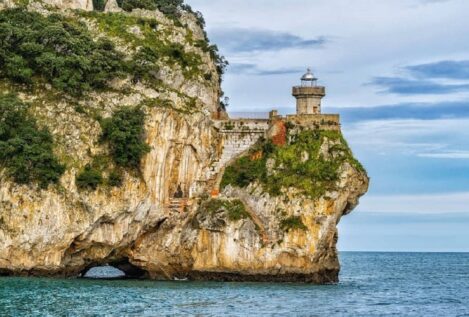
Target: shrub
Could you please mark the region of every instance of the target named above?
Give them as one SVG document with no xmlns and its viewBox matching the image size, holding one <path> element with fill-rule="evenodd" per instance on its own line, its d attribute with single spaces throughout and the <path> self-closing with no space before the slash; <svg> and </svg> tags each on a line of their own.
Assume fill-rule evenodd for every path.
<svg viewBox="0 0 469 317">
<path fill-rule="evenodd" d="M 296 216 L 292 216 L 282 220 L 280 223 L 280 227 L 283 231 L 298 230 L 307 230 L 307 228 L 302 221 L 300 217 Z"/>
<path fill-rule="evenodd" d="M 76 105 L 74 108 L 76 112 L 82 114 L 86 114 L 85 108 L 81 105 Z"/>
<path fill-rule="evenodd" d="M 119 170 L 114 170 L 109 174 L 108 181 L 108 185 L 112 187 L 118 187 L 122 186 L 123 182 L 123 176 L 121 171 Z"/>
<path fill-rule="evenodd" d="M 157 7 L 159 11 L 170 17 L 178 17 L 179 13 L 178 11 L 182 4 L 183 4 L 184 0 L 154 0 Z"/>
<path fill-rule="evenodd" d="M 157 9 L 170 18 L 175 19 L 179 18 L 179 10 L 183 4 L 183 0 L 118 0 L 117 2 L 120 7 L 124 10 L 129 12 L 133 10 L 138 8 L 140 9 L 153 10 Z"/>
<path fill-rule="evenodd" d="M 224 56 L 219 53 L 219 50 L 217 45 L 209 45 L 210 55 L 216 66 L 217 72 L 219 74 L 220 82 L 221 84 L 222 78 L 224 74 L 229 63 Z"/>
<path fill-rule="evenodd" d="M 157 78 L 159 67 L 157 63 L 159 56 L 158 52 L 152 48 L 147 46 L 144 46 L 134 55 L 132 63 L 132 69 L 134 77 L 134 82 L 145 80 L 149 81 L 158 79 Z"/>
<path fill-rule="evenodd" d="M 219 73 L 220 80 L 225 72 L 227 67 L 229 64 L 225 57 L 220 54 L 219 50 L 217 45 L 210 45 L 210 43 L 207 38 L 204 40 L 197 40 L 195 44 L 195 46 L 201 48 L 203 52 L 207 52 L 209 53 L 211 58 L 215 63 L 217 71 L 218 75 Z"/>
<path fill-rule="evenodd" d="M 250 218 L 250 214 L 247 211 L 242 201 L 238 199 L 232 200 L 211 199 L 203 203 L 201 207 L 202 210 L 212 215 L 217 213 L 226 212 L 227 218 L 231 221 L 238 221 L 242 219 Z"/>
<path fill-rule="evenodd" d="M 34 118 L 27 113 L 27 106 L 13 95 L 0 96 L 0 166 L 6 168 L 7 174 L 17 183 L 22 184 L 37 183 L 42 189 L 53 183 L 57 183 L 66 168 L 58 161 L 53 152 L 53 139 L 49 131 L 45 128 L 39 128 Z"/>
<path fill-rule="evenodd" d="M 232 184 L 241 188 L 246 187 L 251 183 L 257 180 L 261 180 L 265 179 L 267 171 L 265 165 L 265 160 L 252 160 L 250 157 L 246 156 L 239 159 L 231 165 L 226 168 L 222 179 L 221 186 L 223 188 L 230 184 Z"/>
<path fill-rule="evenodd" d="M 102 131 L 101 139 L 109 144 L 112 157 L 116 165 L 123 167 L 137 168 L 139 167 L 141 158 L 150 150 L 149 146 L 144 142 L 144 121 L 145 115 L 141 108 L 124 107 L 114 113 L 112 117 L 101 121 L 103 133 Z"/>
<path fill-rule="evenodd" d="M 98 186 L 102 184 L 103 183 L 103 179 L 101 171 L 92 167 L 92 166 L 88 164 L 85 167 L 78 175 L 76 178 L 76 184 L 78 188 L 83 189 L 89 189 L 96 190 Z"/>
<path fill-rule="evenodd" d="M 80 15 L 95 20 L 100 30 L 110 36 L 122 38 L 131 46 L 137 50 L 129 62 L 126 71 L 130 74 L 134 75 L 134 81 L 145 80 L 154 80 L 158 71 L 158 61 L 163 60 L 172 64 L 180 64 L 185 78 L 205 77 L 200 67 L 204 63 L 199 53 L 192 51 L 186 51 L 183 45 L 166 41 L 155 41 L 155 32 L 158 24 L 156 20 L 147 18 L 135 17 L 122 13 L 114 13 L 80 12 Z M 216 64 L 217 69 L 220 73 L 219 80 L 227 65 L 226 59 L 220 55 L 216 46 L 210 45 L 208 39 L 195 41 L 194 45 L 200 48 L 205 52 L 209 52 L 212 59 Z M 128 27 L 138 24 L 143 36 L 141 37 L 128 32 Z"/>
<path fill-rule="evenodd" d="M 204 18 L 202 13 L 199 11 L 194 11 L 190 5 L 186 4 L 182 4 L 181 7 L 184 10 L 188 12 L 193 14 L 195 16 L 198 26 L 203 29 L 205 28 L 206 22 Z"/>
<path fill-rule="evenodd" d="M 229 203 L 227 207 L 228 211 L 228 219 L 232 221 L 238 221 L 242 219 L 250 218 L 250 214 L 247 212 L 245 207 L 243 203 L 239 200 L 234 200 Z"/>
<path fill-rule="evenodd" d="M 32 84 L 32 78 L 38 76 L 43 78 L 57 89 L 73 95 L 80 95 L 88 90 L 106 88 L 109 80 L 122 75 L 125 70 L 126 65 L 121 54 L 116 51 L 112 42 L 101 38 L 95 41 L 85 26 L 77 22 L 73 22 L 62 16 L 55 14 L 45 17 L 35 12 L 29 12 L 22 8 L 0 10 L 0 77 L 4 77 L 21 84 Z"/>
<path fill-rule="evenodd" d="M 154 10 L 157 8 L 154 1 L 152 0 L 118 0 L 117 2 L 120 7 L 124 10 L 129 12 L 135 9 L 140 8 L 138 9 Z"/>
<path fill-rule="evenodd" d="M 106 0 L 93 0 L 93 9 L 100 12 L 104 11 L 106 3 Z"/>
</svg>

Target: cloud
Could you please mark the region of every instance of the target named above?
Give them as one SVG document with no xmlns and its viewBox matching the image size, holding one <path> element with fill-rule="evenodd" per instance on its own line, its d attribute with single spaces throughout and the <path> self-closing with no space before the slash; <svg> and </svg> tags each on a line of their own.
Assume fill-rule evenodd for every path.
<svg viewBox="0 0 469 317">
<path fill-rule="evenodd" d="M 469 126 L 469 118 L 459 119 L 446 119 L 424 120 L 411 119 L 399 120 L 382 120 L 362 121 L 344 125 L 344 131 L 350 142 L 356 149 L 363 149 L 381 155 L 393 155 L 417 157 L 428 157 L 430 155 L 450 158 L 448 153 L 456 153 L 462 151 L 469 151 L 469 131 L 466 126 Z"/>
<path fill-rule="evenodd" d="M 465 91 L 469 89 L 469 84 L 443 84 L 434 82 L 427 80 L 422 80 L 408 79 L 400 77 L 375 77 L 369 84 L 384 88 L 383 93 L 390 93 L 402 95 L 432 94 L 433 95 L 446 94 Z"/>
<path fill-rule="evenodd" d="M 469 80 L 469 60 L 452 61 L 450 60 L 444 60 L 435 62 L 422 64 L 410 65 L 401 68 L 405 75 L 390 77 L 374 77 L 368 85 L 373 85 L 385 88 L 380 92 L 402 95 L 439 95 L 462 92 L 469 90 L 469 83 L 462 83 L 450 84 L 442 82 L 442 79 L 449 80 Z"/>
<path fill-rule="evenodd" d="M 441 61 L 432 63 L 413 65 L 405 67 L 411 74 L 417 77 L 435 78 L 458 79 L 463 79 L 461 80 L 469 79 L 469 60 L 455 61 L 450 61 Z"/>
<path fill-rule="evenodd" d="M 447 152 L 449 151 L 443 151 L 445 152 L 427 153 L 421 153 L 417 156 L 430 158 L 445 159 L 469 159 L 469 151 L 453 151 Z"/>
<path fill-rule="evenodd" d="M 424 4 L 430 4 L 439 3 L 451 1 L 452 0 L 417 0 Z"/>
<path fill-rule="evenodd" d="M 359 210 L 365 212 L 387 212 L 392 213 L 396 212 L 417 213 L 433 213 L 437 214 L 446 213 L 469 213 L 469 192 L 461 192 L 457 193 L 440 193 L 408 195 L 368 195 L 361 199 Z"/>
<path fill-rule="evenodd" d="M 351 123 L 359 121 L 370 120 L 397 119 L 436 119 L 459 118 L 469 117 L 469 101 L 462 101 L 460 102 L 421 103 L 404 103 L 392 105 L 387 105 L 371 107 L 329 108 L 328 111 L 340 113 L 343 123 Z"/>
<path fill-rule="evenodd" d="M 325 37 L 321 36 L 311 39 L 305 39 L 296 35 L 286 32 L 278 32 L 270 30 L 237 28 L 226 28 L 222 29 L 213 30 L 210 35 L 214 43 L 217 43 L 220 48 L 229 52 L 244 53 L 262 51 L 276 51 L 285 49 L 300 48 L 322 48 L 326 41 Z"/>
<path fill-rule="evenodd" d="M 302 72 L 305 68 L 285 68 L 263 69 L 255 64 L 245 63 L 233 63 L 229 65 L 228 71 L 233 74 L 243 74 L 263 76 L 283 75 L 288 74 L 297 74 Z"/>
</svg>

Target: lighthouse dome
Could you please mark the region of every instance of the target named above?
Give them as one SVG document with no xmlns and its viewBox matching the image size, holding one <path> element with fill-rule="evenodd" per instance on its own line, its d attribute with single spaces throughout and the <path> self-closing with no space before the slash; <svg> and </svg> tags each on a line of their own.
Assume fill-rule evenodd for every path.
<svg viewBox="0 0 469 317">
<path fill-rule="evenodd" d="M 318 79 L 316 78 L 315 78 L 310 68 L 308 68 L 306 73 L 302 76 L 301 80 L 304 81 L 314 81 Z"/>
</svg>

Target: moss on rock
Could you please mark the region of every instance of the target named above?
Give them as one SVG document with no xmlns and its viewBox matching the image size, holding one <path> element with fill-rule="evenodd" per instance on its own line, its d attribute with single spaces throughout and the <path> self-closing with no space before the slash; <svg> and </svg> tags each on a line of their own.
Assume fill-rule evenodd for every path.
<svg viewBox="0 0 469 317">
<path fill-rule="evenodd" d="M 238 221 L 244 219 L 250 218 L 250 214 L 247 211 L 245 206 L 242 201 L 238 199 L 232 200 L 214 199 L 210 199 L 202 204 L 200 208 L 204 212 L 213 215 L 219 213 L 226 213 L 227 218 L 231 221 Z"/>
<path fill-rule="evenodd" d="M 292 216 L 281 220 L 280 224 L 280 228 L 284 231 L 287 232 L 291 230 L 307 230 L 307 228 L 299 216 Z"/>
<path fill-rule="evenodd" d="M 243 188 L 254 182 L 259 182 L 271 195 L 278 196 L 285 188 L 295 188 L 301 193 L 314 199 L 324 194 L 328 189 L 332 189 L 339 176 L 339 170 L 342 164 L 348 163 L 361 173 L 366 171 L 354 157 L 342 135 L 339 131 L 312 130 L 298 130 L 292 129 L 288 136 L 290 141 L 284 146 L 277 146 L 268 140 L 261 140 L 256 146 L 252 148 L 249 154 L 238 159 L 226 169 L 221 182 L 221 188 L 231 185 Z M 323 144 L 327 145 L 322 149 Z M 262 155 L 258 156 L 260 151 Z"/>
</svg>

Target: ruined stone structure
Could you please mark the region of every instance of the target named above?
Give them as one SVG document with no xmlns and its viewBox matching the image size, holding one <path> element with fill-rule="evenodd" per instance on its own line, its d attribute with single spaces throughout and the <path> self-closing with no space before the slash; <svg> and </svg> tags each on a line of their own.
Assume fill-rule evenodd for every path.
<svg viewBox="0 0 469 317">
<path fill-rule="evenodd" d="M 233 160 L 247 151 L 262 137 L 267 137 L 268 132 L 279 122 L 286 124 L 290 123 L 307 128 L 314 128 L 324 130 L 340 131 L 340 116 L 337 114 L 321 114 L 321 100 L 325 95 L 325 87 L 317 86 L 317 77 L 316 79 L 309 68 L 306 73 L 301 77 L 301 86 L 293 86 L 293 95 L 297 100 L 296 114 L 284 116 L 279 115 L 277 110 L 272 110 L 269 115 L 269 119 L 238 119 L 218 120 L 214 123 L 223 137 L 223 148 L 221 158 L 212 165 L 210 169 L 208 178 L 213 180 L 215 197 L 218 192 L 219 176 L 224 166 L 226 166 Z"/>
</svg>

